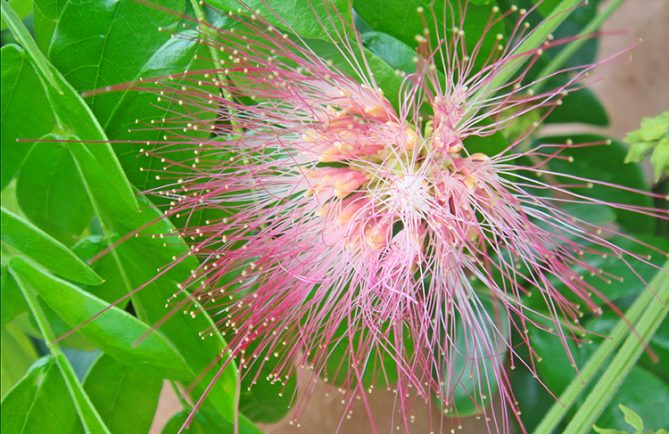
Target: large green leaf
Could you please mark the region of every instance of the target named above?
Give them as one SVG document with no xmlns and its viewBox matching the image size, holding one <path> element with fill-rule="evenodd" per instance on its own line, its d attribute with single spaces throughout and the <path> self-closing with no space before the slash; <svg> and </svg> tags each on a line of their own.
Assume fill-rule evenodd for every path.
<svg viewBox="0 0 669 434">
<path fill-rule="evenodd" d="M 110 356 L 103 354 L 92 365 L 84 380 L 84 388 L 107 426 L 112 433 L 141 434 L 149 432 L 157 407 L 163 380 L 156 376 L 148 375 L 144 372 L 127 365 L 120 363 Z"/>
<path fill-rule="evenodd" d="M 592 91 L 586 88 L 569 93 L 563 100 L 561 105 L 556 107 L 544 121 L 546 123 L 584 123 L 599 126 L 608 126 L 609 120 L 606 110 L 602 103 Z"/>
<path fill-rule="evenodd" d="M 544 386 L 542 386 L 534 375 L 526 369 L 515 369 L 510 372 L 511 387 L 514 393 L 514 397 L 518 401 L 518 405 L 521 410 L 521 419 L 527 432 L 534 432 L 535 428 L 549 410 L 555 401 L 555 399 Z"/>
<path fill-rule="evenodd" d="M 97 235 L 93 235 L 82 239 L 72 248 L 73 252 L 83 260 L 87 262 L 91 262 L 91 268 L 101 276 L 105 276 L 105 281 L 100 285 L 93 287 L 81 287 L 97 297 L 111 303 L 116 302 L 122 298 L 127 292 L 125 281 L 123 276 L 118 271 L 114 256 L 107 251 L 109 243 L 114 243 L 120 239 L 117 235 L 113 234 L 108 241 L 103 236 Z M 127 304 L 127 301 L 122 301 L 117 305 L 122 308 Z"/>
<path fill-rule="evenodd" d="M 579 34 L 583 29 L 598 13 L 599 0 L 589 0 L 588 2 L 580 4 L 568 18 L 555 31 L 555 38 L 567 38 Z M 571 58 L 566 61 L 564 67 L 591 64 L 596 61 L 597 54 L 599 47 L 599 39 L 596 35 L 588 40 Z"/>
<path fill-rule="evenodd" d="M 363 43 L 366 48 L 374 54 L 382 59 L 392 67 L 400 71 L 407 73 L 413 73 L 416 69 L 416 64 L 414 60 L 416 53 L 414 49 L 390 35 L 380 32 L 372 31 L 362 33 Z"/>
<path fill-rule="evenodd" d="M 21 379 L 28 369 L 37 359 L 37 354 L 33 345 L 27 336 L 19 330 L 13 325 L 3 326 L 1 333 L 2 337 L 1 372 L 1 393 L 3 398 L 9 389 Z"/>
<path fill-rule="evenodd" d="M 586 251 L 591 248 L 596 251 L 602 251 L 601 247 L 589 244 L 584 245 L 585 253 L 581 259 L 594 269 L 602 270 L 606 273 L 604 277 L 592 274 L 589 270 L 582 266 L 574 266 L 574 271 L 582 276 L 584 282 L 594 288 L 605 296 L 608 301 L 620 302 L 627 297 L 638 295 L 658 271 L 665 259 L 662 255 L 657 253 L 656 249 L 663 251 L 669 251 L 669 239 L 646 235 L 634 235 L 638 242 L 621 236 L 615 236 L 608 239 L 610 243 L 619 247 L 630 254 L 640 258 L 643 260 L 632 259 L 629 255 L 622 259 L 615 255 L 609 254 L 604 257 L 600 254 L 593 254 Z M 552 278 L 551 280 L 559 292 L 570 301 L 579 304 L 580 300 L 564 283 L 557 278 Z M 534 309 L 545 311 L 547 307 L 545 301 L 540 297 L 530 297 L 524 301 L 525 306 Z M 605 300 L 593 293 L 592 301 L 600 306 L 605 306 Z"/>
<path fill-rule="evenodd" d="M 665 407 L 669 397 L 669 385 L 644 369 L 637 367 L 633 367 L 629 374 L 605 411 L 597 422 L 597 426 L 610 428 L 627 429 L 627 424 L 622 413 L 618 410 L 618 404 L 622 404 L 634 410 L 643 419 L 646 432 L 654 432 L 659 429 L 669 427 L 669 412 L 657 410 Z"/>
<path fill-rule="evenodd" d="M 414 49 L 418 44 L 416 35 L 424 36 L 424 23 L 427 23 L 433 46 L 436 46 L 438 38 L 449 40 L 452 39 L 453 21 L 457 27 L 460 21 L 458 9 L 462 2 L 452 3 L 457 18 L 452 17 L 449 2 L 433 2 L 426 0 L 354 0 L 353 5 L 356 12 L 372 29 L 391 35 Z M 477 66 L 481 66 L 492 50 L 497 48 L 496 34 L 505 32 L 501 22 L 496 25 L 484 36 L 486 27 L 492 14 L 492 4 L 484 6 L 469 4 L 464 22 L 465 40 L 470 56 L 480 40 L 484 37 L 476 61 Z M 422 8 L 423 16 L 418 12 L 418 8 Z"/>
<path fill-rule="evenodd" d="M 2 207 L 1 240 L 31 258 L 50 271 L 59 276 L 77 282 L 94 285 L 102 283 L 102 279 L 89 267 L 65 246 L 40 229 Z"/>
<path fill-rule="evenodd" d="M 342 29 L 337 13 L 343 15 L 345 20 L 350 20 L 347 8 L 348 4 L 347 0 L 313 1 L 306 2 L 302 0 L 247 0 L 242 3 L 236 0 L 213 0 L 208 3 L 224 11 L 233 11 L 249 16 L 259 11 L 263 18 L 275 26 L 307 38 L 328 39 L 333 36 L 334 29 Z"/>
<path fill-rule="evenodd" d="M 35 144 L 27 156 L 18 176 L 16 194 L 22 210 L 31 221 L 55 238 L 67 245 L 72 244 L 89 224 L 92 217 L 92 209 L 73 160 L 66 146 L 55 141 L 64 139 L 50 134 L 41 139 L 48 141 Z"/>
<path fill-rule="evenodd" d="M 234 424 L 221 420 L 214 415 L 206 411 L 199 411 L 190 425 L 188 429 L 181 430 L 189 414 L 187 410 L 183 410 L 174 415 L 167 423 L 161 432 L 163 434 L 176 434 L 182 432 L 190 434 L 261 434 L 262 431 L 251 422 L 242 414 L 239 415 L 239 422 L 238 431 L 235 430 Z"/>
<path fill-rule="evenodd" d="M 563 144 L 570 140 L 577 144 L 596 142 L 603 143 L 598 145 L 579 147 L 568 147 L 561 153 L 566 157 L 571 157 L 571 160 L 552 159 L 548 167 L 555 172 L 599 182 L 593 184 L 591 189 L 586 182 L 580 182 L 584 187 L 569 189 L 577 194 L 593 198 L 602 202 L 643 207 L 653 207 L 653 202 L 650 196 L 632 191 L 626 191 L 625 187 L 645 191 L 649 190 L 643 171 L 639 165 L 624 163 L 627 150 L 624 144 L 615 140 L 610 140 L 610 144 L 606 145 L 610 139 L 603 136 L 581 134 L 568 136 L 556 136 L 541 138 L 537 143 Z M 614 209 L 617 217 L 617 222 L 625 229 L 634 233 L 652 233 L 655 227 L 655 222 L 652 217 L 641 213 Z M 558 181 L 570 184 L 580 183 L 572 178 L 559 176 Z M 608 183 L 624 187 L 617 188 L 601 184 Z"/>
<path fill-rule="evenodd" d="M 61 12 L 69 0 L 33 0 L 33 23 L 36 42 L 40 49 L 45 53 L 47 52 L 53 33 L 58 21 Z"/>
<path fill-rule="evenodd" d="M 262 369 L 258 369 L 257 364 L 255 364 L 245 371 L 245 375 L 241 383 L 239 409 L 245 415 L 255 422 L 262 422 L 266 423 L 277 422 L 287 414 L 295 397 L 297 385 L 297 381 L 294 376 L 284 381 L 270 381 L 269 375 L 277 366 L 278 358 L 268 354 L 269 359 L 263 365 Z"/>
<path fill-rule="evenodd" d="M 2 328 L 18 315 L 26 311 L 27 307 L 18 287 L 17 287 L 16 283 L 4 264 L 3 263 L 1 273 L 0 300 L 0 308 L 1 326 Z"/>
<path fill-rule="evenodd" d="M 92 433 L 110 433 L 89 398 L 84 391 L 82 386 L 71 363 L 56 341 L 56 337 L 42 308 L 42 304 L 34 290 L 11 265 L 27 264 L 21 257 L 14 257 L 9 263 L 9 269 L 17 283 L 25 300 L 48 349 L 66 385 L 67 390 L 73 402 L 80 420 L 85 431 Z"/>
<path fill-rule="evenodd" d="M 116 2 L 69 0 L 59 12 L 59 17 L 48 47 L 48 57 L 68 81 L 78 90 L 93 90 L 139 78 L 138 74 L 153 56 L 170 38 L 170 33 L 178 30 L 179 17 L 138 2 Z M 113 107 L 104 101 L 105 97 L 112 101 L 118 99 L 118 95 L 94 96 L 88 99 L 89 104 L 97 114 L 104 114 L 98 119 L 107 119 L 103 112 L 98 111 L 98 103 L 104 105 L 107 112 Z M 178 0 L 159 0 L 154 3 L 166 8 L 177 14 L 183 14 L 185 2 Z M 37 0 L 37 4 L 46 3 L 42 0 Z"/>
<path fill-rule="evenodd" d="M 373 78 L 378 87 L 383 90 L 385 96 L 397 109 L 399 102 L 399 94 L 402 81 L 402 77 L 398 75 L 396 69 L 391 66 L 385 61 L 367 48 L 363 48 L 363 53 L 357 52 L 351 54 L 360 62 L 363 54 Z M 330 61 L 343 73 L 360 83 L 361 79 L 352 67 L 350 63 L 350 55 L 343 55 L 336 45 L 325 41 L 316 40 L 312 40 L 308 42 L 309 47 L 318 53 L 321 57 Z"/>
<path fill-rule="evenodd" d="M 82 432 L 73 403 L 69 396 L 68 389 L 54 360 L 50 357 L 46 357 L 37 361 L 22 379 L 2 400 L 2 408 L 1 429 L 3 433 L 36 433 L 70 434 Z"/>
<path fill-rule="evenodd" d="M 2 152 L 1 167 L 1 188 L 4 189 L 18 171 L 33 142 L 17 142 L 16 139 L 36 139 L 51 131 L 55 119 L 48 108 L 48 103 L 38 75 L 23 49 L 15 45 L 8 45 L 1 48 L 1 121 L 2 125 L 1 134 L 1 146 Z"/>
<path fill-rule="evenodd" d="M 32 0 L 7 0 L 11 6 L 16 12 L 19 17 L 23 19 L 31 15 L 32 11 Z M 0 29 L 4 31 L 7 27 L 3 18 L 0 22 Z"/>
<path fill-rule="evenodd" d="M 57 315 L 70 327 L 81 327 L 79 332 L 112 357 L 134 368 L 168 378 L 181 379 L 190 377 L 190 370 L 186 363 L 173 347 L 159 332 L 151 331 L 149 327 L 126 312 L 114 307 L 108 307 L 107 303 L 64 281 L 44 273 L 20 257 L 15 257 L 10 260 L 10 268 L 17 279 L 20 286 L 27 287 L 36 292 Z M 103 314 L 94 317 L 106 308 Z"/>
</svg>

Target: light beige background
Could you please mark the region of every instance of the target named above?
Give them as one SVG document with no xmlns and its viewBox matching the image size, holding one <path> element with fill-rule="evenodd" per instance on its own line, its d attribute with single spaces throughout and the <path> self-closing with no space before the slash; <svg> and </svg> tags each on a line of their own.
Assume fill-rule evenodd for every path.
<svg viewBox="0 0 669 434">
<path fill-rule="evenodd" d="M 602 40 L 600 57 L 605 58 L 630 46 L 637 45 L 633 50 L 609 64 L 600 66 L 593 77 L 601 80 L 592 87 L 608 109 L 611 119 L 611 127 L 597 130 L 621 139 L 627 131 L 637 128 L 642 117 L 654 115 L 669 109 L 669 0 L 627 0 L 606 24 L 603 30 L 607 35 Z M 301 420 L 301 429 L 289 424 L 288 420 L 265 427 L 267 434 L 333 434 L 341 420 L 342 410 L 340 394 L 323 384 L 319 384 L 309 399 Z M 372 405 L 381 433 L 398 432 L 391 429 L 391 417 L 394 399 L 392 392 L 381 391 L 372 395 Z M 169 417 L 180 409 L 179 405 L 170 388 L 165 386 L 151 433 L 158 433 Z M 345 420 L 340 430 L 340 434 L 367 434 L 371 432 L 364 409 L 358 405 L 350 420 Z M 415 409 L 416 421 L 412 432 L 424 434 L 429 432 L 426 408 L 419 406 Z M 472 418 L 461 422 L 463 429 L 458 431 L 465 434 L 488 432 L 480 422 Z M 450 425 L 445 432 L 450 432 Z"/>
</svg>

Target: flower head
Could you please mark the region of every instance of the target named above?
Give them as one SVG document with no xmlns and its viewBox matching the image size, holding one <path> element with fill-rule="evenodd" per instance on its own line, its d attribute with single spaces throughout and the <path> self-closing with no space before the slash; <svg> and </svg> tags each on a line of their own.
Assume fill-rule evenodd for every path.
<svg viewBox="0 0 669 434">
<path fill-rule="evenodd" d="M 564 85 L 536 94 L 528 90 L 538 82 L 524 77 L 542 50 L 562 42 L 549 39 L 538 48 L 522 50 L 528 31 L 522 15 L 506 44 L 493 37 L 494 50 L 483 50 L 491 38 L 484 37 L 473 46 L 465 41 L 462 18 L 451 28 L 438 30 L 436 39 L 420 36 L 415 72 L 405 76 L 398 98 L 388 98 L 377 83 L 358 36 L 341 16 L 341 30 L 329 34 L 354 73 L 347 73 L 319 55 L 305 42 L 283 33 L 258 15 L 230 14 L 235 25 L 226 31 L 202 25 L 201 40 L 222 55 L 221 69 L 188 72 L 137 86 L 155 93 L 168 108 L 177 103 L 182 109 L 163 122 L 165 141 L 143 153 L 160 158 L 164 169 L 158 175 L 170 183 L 151 192 L 171 201 L 165 215 L 185 218 L 180 234 L 191 242 L 191 250 L 202 262 L 185 285 L 193 296 L 179 305 L 194 303 L 193 311 L 208 310 L 228 340 L 228 350 L 239 359 L 242 372 L 264 365 L 270 357 L 278 357 L 272 377 L 276 382 L 303 366 L 334 378 L 355 397 L 367 400 L 369 382 L 394 383 L 404 423 L 411 413 L 407 395 L 438 401 L 451 409 L 455 392 L 473 378 L 471 398 L 480 412 L 489 412 L 489 394 L 497 393 L 506 404 L 503 416 L 490 415 L 490 430 L 507 431 L 507 411 L 518 411 L 501 361 L 504 357 L 535 370 L 527 327 L 551 328 L 564 341 L 578 338 L 581 305 L 598 310 L 590 295 L 597 290 L 580 278 L 578 269 L 601 273 L 582 258 L 584 252 L 600 255 L 621 255 L 627 253 L 607 240 L 605 230 L 569 216 L 558 204 L 571 202 L 598 203 L 572 191 L 567 183 L 583 185 L 592 181 L 549 171 L 547 164 L 572 144 L 548 144 L 532 148 L 523 144 L 534 126 L 493 153 L 479 150 L 471 138 L 490 139 L 525 114 L 554 107 L 591 67 L 577 68 Z M 535 290 L 551 314 L 541 313 L 524 305 L 523 295 Z M 521 358 L 509 336 L 513 329 L 530 349 L 530 360 Z M 500 75 L 517 62 L 524 63 L 516 78 L 499 83 Z M 493 7 L 483 36 L 506 16 Z M 203 210 L 217 214 L 201 225 L 188 217 Z M 192 149 L 192 161 L 171 159 L 173 150 Z M 625 207 L 666 218 L 666 211 Z M 558 285 L 566 286 L 575 298 L 558 291 Z M 541 178 L 561 178 L 569 181 L 545 181 Z M 564 319 L 575 326 L 560 326 Z"/>
</svg>

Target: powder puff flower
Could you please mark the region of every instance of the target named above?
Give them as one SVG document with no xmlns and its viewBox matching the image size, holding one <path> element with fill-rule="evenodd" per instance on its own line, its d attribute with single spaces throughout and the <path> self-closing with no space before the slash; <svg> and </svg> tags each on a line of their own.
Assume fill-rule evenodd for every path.
<svg viewBox="0 0 669 434">
<path fill-rule="evenodd" d="M 281 382 L 301 366 L 311 369 L 346 389 L 345 412 L 356 398 L 367 401 L 371 384 L 392 384 L 406 431 L 411 413 L 409 396 L 435 401 L 457 413 L 453 396 L 466 382 L 473 405 L 486 415 L 490 431 L 509 431 L 508 418 L 518 410 L 502 360 L 536 369 L 528 328 L 548 329 L 564 342 L 580 339 L 581 306 L 598 311 L 591 294 L 606 297 L 581 278 L 577 270 L 601 273 L 582 258 L 584 253 L 619 256 L 628 253 L 606 239 L 616 229 L 602 229 L 568 215 L 560 203 L 601 204 L 570 189 L 569 185 L 596 182 L 550 171 L 547 164 L 572 144 L 547 144 L 532 148 L 524 142 L 536 124 L 503 148 L 487 154 L 471 144 L 470 138 L 490 138 L 530 112 L 544 115 L 578 84 L 591 66 L 574 69 L 564 85 L 537 93 L 527 91 L 542 79 L 525 80 L 527 72 L 544 49 L 566 42 L 548 39 L 540 48 L 521 50 L 529 32 L 522 15 L 505 45 L 486 37 L 506 15 L 493 8 L 481 41 L 466 44 L 463 17 L 453 21 L 453 28 L 437 29 L 438 38 L 419 34 L 415 72 L 405 75 L 400 94 L 389 99 L 379 87 L 358 35 L 341 15 L 330 17 L 341 30 L 328 33 L 352 71 L 345 72 L 317 54 L 309 43 L 284 33 L 256 14 L 229 14 L 235 25 L 225 31 L 201 24 L 200 40 L 221 55 L 220 70 L 192 71 L 135 85 L 140 90 L 155 92 L 168 113 L 161 126 L 166 139 L 142 153 L 161 159 L 160 177 L 168 183 L 150 192 L 170 201 L 166 214 L 185 222 L 179 230 L 202 263 L 184 285 L 193 297 L 177 304 L 174 310 L 208 311 L 228 340 L 227 350 L 238 359 L 242 374 L 255 375 L 273 357 L 271 380 Z M 608 205 L 667 219 L 667 212 L 608 202 Z M 523 297 L 530 292 L 545 304 L 547 314 L 525 306 Z M 514 62 L 524 64 L 514 78 L 500 82 L 499 78 Z M 505 404 L 500 415 L 490 410 L 491 393 Z M 204 210 L 215 215 L 203 223 L 189 217 Z M 530 348 L 530 360 L 518 356 L 518 343 Z M 185 149 L 193 152 L 192 161 L 171 157 Z M 517 330 L 522 342 L 511 342 L 510 331 Z"/>
</svg>

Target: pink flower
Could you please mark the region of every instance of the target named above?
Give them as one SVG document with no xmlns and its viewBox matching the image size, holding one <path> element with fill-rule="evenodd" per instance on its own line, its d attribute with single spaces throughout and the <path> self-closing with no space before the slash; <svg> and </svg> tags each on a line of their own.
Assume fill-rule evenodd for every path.
<svg viewBox="0 0 669 434">
<path fill-rule="evenodd" d="M 180 231 L 202 263 L 186 285 L 197 301 L 197 309 L 207 310 L 226 334 L 229 350 L 239 359 L 242 373 L 278 354 L 275 378 L 283 378 L 303 366 L 326 376 L 334 347 L 344 348 L 345 360 L 335 369 L 349 391 L 346 410 L 356 397 L 367 400 L 369 376 L 382 383 L 394 381 L 405 430 L 411 414 L 408 394 L 430 402 L 435 397 L 448 409 L 465 376 L 476 379 L 471 399 L 488 418 L 490 431 L 508 431 L 508 415 L 518 411 L 502 361 L 503 357 L 534 370 L 533 360 L 522 360 L 508 334 L 515 328 L 531 351 L 528 327 L 551 328 L 564 341 L 578 338 L 579 327 L 563 328 L 561 321 L 578 322 L 581 304 L 598 311 L 590 295 L 597 290 L 579 278 L 576 267 L 600 273 L 581 258 L 584 252 L 617 256 L 627 253 L 609 242 L 601 230 L 569 216 L 555 204 L 573 202 L 598 203 L 535 175 L 553 175 L 545 165 L 570 144 L 549 144 L 529 150 L 521 144 L 530 131 L 493 156 L 468 149 L 467 138 L 492 136 L 528 112 L 555 106 L 590 67 L 578 68 L 567 85 L 536 94 L 526 92 L 530 85 L 520 81 L 541 51 L 562 41 L 548 41 L 538 50 L 514 52 L 527 34 L 521 18 L 508 44 L 489 56 L 477 72 L 473 66 L 482 43 L 468 49 L 458 28 L 436 46 L 422 38 L 416 72 L 406 76 L 397 109 L 385 97 L 355 46 L 341 49 L 361 76 L 353 78 L 259 18 L 252 20 L 231 16 L 240 24 L 235 31 L 215 30 L 215 39 L 202 32 L 206 42 L 224 54 L 226 62 L 223 69 L 183 73 L 179 86 L 169 78 L 141 88 L 159 93 L 159 99 L 185 107 L 170 120 L 165 142 L 153 153 L 167 167 L 160 176 L 174 181 L 154 193 L 172 200 L 167 215 L 189 215 L 201 209 L 219 211 L 225 216 L 200 225 L 186 224 Z M 528 62 L 516 80 L 500 85 L 494 83 L 498 74 L 518 59 Z M 523 298 L 534 287 L 551 313 L 547 316 L 524 307 Z M 193 148 L 193 162 L 171 161 L 172 146 Z M 502 414 L 494 414 L 487 405 L 494 390 L 505 404 Z M 196 139 L 182 131 L 211 131 L 210 138 Z M 626 208 L 667 219 L 667 211 Z M 578 304 L 555 288 L 563 284 L 580 300 Z M 532 188 L 547 189 L 553 196 L 536 196 Z M 502 17 L 492 13 L 487 31 Z M 531 166 L 518 163 L 521 156 L 531 159 Z M 356 41 L 353 35 L 343 33 L 337 37 Z M 382 366 L 377 361 L 384 358 L 393 362 Z M 592 182 L 571 176 L 573 182 Z"/>
</svg>

